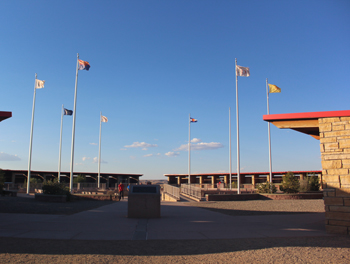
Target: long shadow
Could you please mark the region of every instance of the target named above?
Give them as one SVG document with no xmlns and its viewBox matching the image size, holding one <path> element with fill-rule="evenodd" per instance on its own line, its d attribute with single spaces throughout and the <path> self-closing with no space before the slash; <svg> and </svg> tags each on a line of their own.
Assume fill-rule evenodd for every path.
<svg viewBox="0 0 350 264">
<path fill-rule="evenodd" d="M 0 197 L 0 213 L 10 213 L 33 214 L 42 214 L 65 215 L 69 215 L 96 208 L 113 203 L 115 202 L 113 201 L 84 200 L 74 200 L 70 202 L 60 203 L 56 203 L 44 202 L 38 201 L 32 198 L 14 197 Z"/>
<path fill-rule="evenodd" d="M 234 252 L 240 251 L 251 250 L 264 249 L 276 247 L 311 247 L 334 248 L 350 248 L 350 237 L 346 236 L 328 236 L 324 237 L 280 238 L 263 238 L 208 240 L 158 240 L 136 241 L 102 241 L 56 240 L 34 239 L 6 238 L 0 238 L 0 253 L 30 254 L 65 255 L 70 254 L 81 255 L 79 254 L 100 255 L 127 255 L 150 256 L 179 255 L 193 255 Z"/>
</svg>

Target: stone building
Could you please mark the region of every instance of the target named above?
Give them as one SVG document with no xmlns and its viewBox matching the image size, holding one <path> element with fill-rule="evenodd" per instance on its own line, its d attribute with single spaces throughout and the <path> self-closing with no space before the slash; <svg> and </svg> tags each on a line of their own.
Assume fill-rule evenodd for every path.
<svg viewBox="0 0 350 264">
<path fill-rule="evenodd" d="M 350 110 L 342 111 L 312 112 L 305 113 L 285 114 L 264 115 L 263 120 L 270 122 L 279 128 L 289 128 L 312 136 L 320 141 L 320 145 L 322 168 L 322 181 L 324 193 L 324 199 L 326 215 L 326 229 L 328 233 L 350 234 Z"/>
</svg>

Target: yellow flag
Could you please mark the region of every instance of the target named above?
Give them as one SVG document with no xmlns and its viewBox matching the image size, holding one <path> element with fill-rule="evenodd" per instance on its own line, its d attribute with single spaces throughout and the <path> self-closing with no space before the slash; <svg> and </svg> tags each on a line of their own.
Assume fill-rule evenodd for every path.
<svg viewBox="0 0 350 264">
<path fill-rule="evenodd" d="M 281 92 L 281 88 L 280 88 L 277 86 L 272 84 L 268 84 L 269 86 L 269 93 L 280 93 Z"/>
</svg>

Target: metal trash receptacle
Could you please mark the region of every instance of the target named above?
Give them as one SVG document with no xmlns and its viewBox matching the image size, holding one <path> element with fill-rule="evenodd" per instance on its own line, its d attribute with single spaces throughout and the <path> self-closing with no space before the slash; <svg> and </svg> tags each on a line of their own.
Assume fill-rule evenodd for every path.
<svg viewBox="0 0 350 264">
<path fill-rule="evenodd" d="M 131 185 L 128 198 L 128 218 L 160 218 L 160 203 L 161 199 L 160 190 L 160 185 Z"/>
</svg>

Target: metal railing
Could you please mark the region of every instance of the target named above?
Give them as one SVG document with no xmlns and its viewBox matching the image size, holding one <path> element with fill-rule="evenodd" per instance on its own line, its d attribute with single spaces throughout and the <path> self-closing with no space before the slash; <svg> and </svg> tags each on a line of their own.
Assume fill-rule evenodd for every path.
<svg viewBox="0 0 350 264">
<path fill-rule="evenodd" d="M 177 187 L 167 184 L 163 184 L 163 192 L 168 194 L 174 197 L 175 198 L 180 199 L 180 189 L 181 188 Z"/>
<path fill-rule="evenodd" d="M 193 197 L 197 199 L 201 199 L 201 188 L 199 187 L 197 187 L 192 184 L 193 185 L 187 184 L 181 184 L 181 193 L 183 193 L 189 196 Z"/>
</svg>

